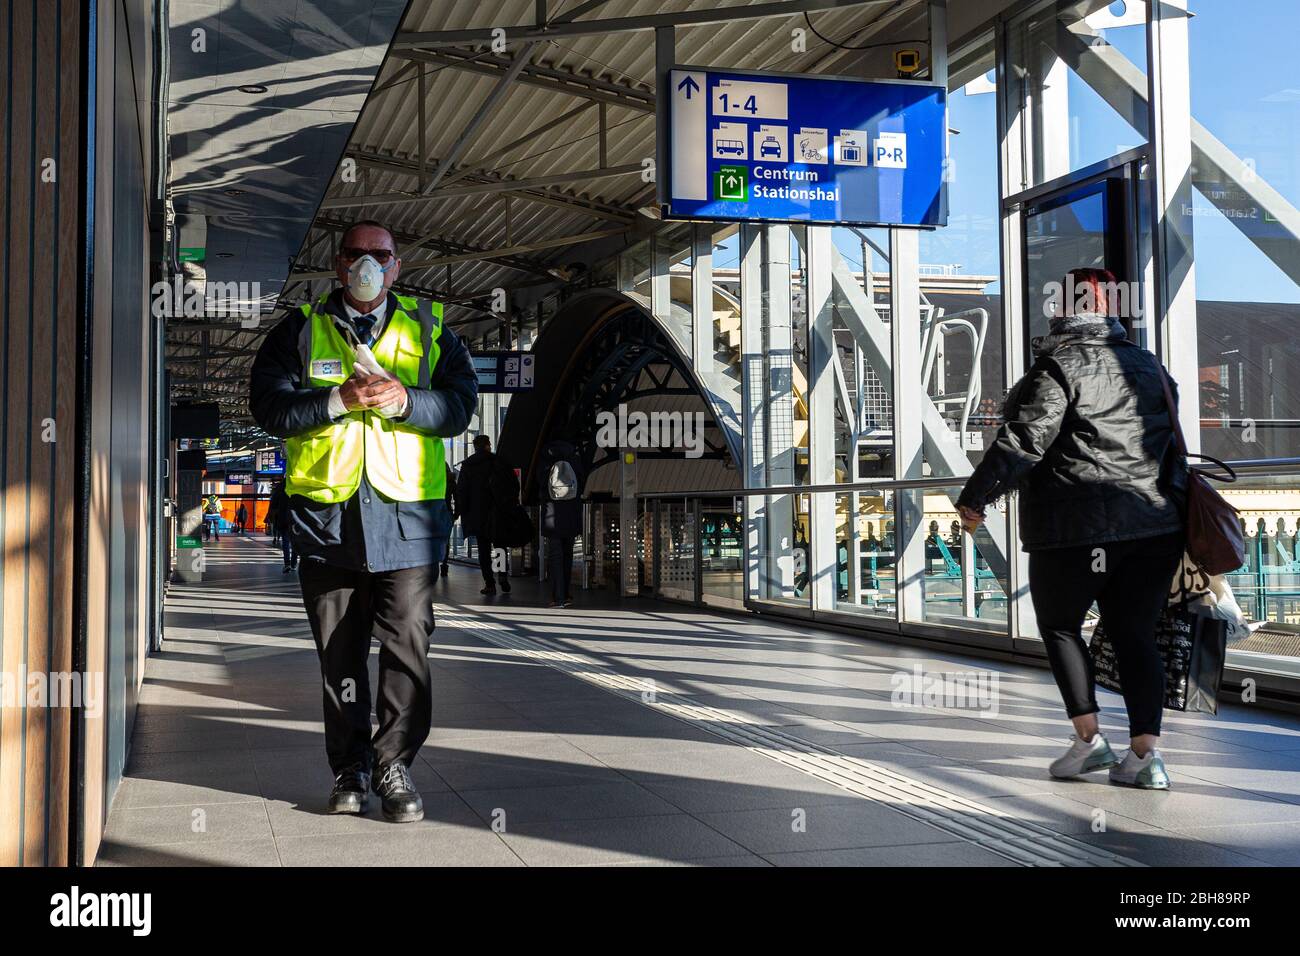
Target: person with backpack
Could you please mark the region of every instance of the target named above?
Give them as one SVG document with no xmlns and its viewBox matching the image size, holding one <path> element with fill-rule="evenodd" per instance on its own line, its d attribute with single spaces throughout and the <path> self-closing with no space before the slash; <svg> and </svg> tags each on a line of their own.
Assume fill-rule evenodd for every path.
<svg viewBox="0 0 1300 956">
<path fill-rule="evenodd" d="M 1103 269 L 1072 270 L 1064 287 L 1084 290 L 1084 306 L 1068 300 L 1038 347 L 1034 364 L 1008 395 L 999 432 L 955 502 L 965 531 L 974 534 L 991 503 L 1011 490 L 1020 490 L 1021 546 L 1029 555 L 1029 582 L 1032 602 L 1049 663 L 1075 731 L 1068 750 L 1048 766 L 1051 777 L 1064 779 L 1106 769 L 1111 782 L 1151 790 L 1168 790 L 1170 782 L 1158 745 L 1165 692 L 1164 662 L 1156 642 L 1156 626 L 1185 547 L 1181 503 L 1186 493 L 1186 463 L 1176 443 L 1177 398 L 1174 384 L 1153 354 L 1128 340 L 1124 326 L 1111 313 L 1107 290 L 1115 288 L 1116 277 Z M 1128 719 L 1130 749 L 1122 760 L 1113 753 L 1099 725 L 1093 660 L 1081 629 L 1094 600 L 1114 646 Z"/>
<path fill-rule="evenodd" d="M 211 494 L 204 502 L 202 514 L 205 540 L 209 539 L 220 540 L 221 503 L 216 494 Z"/>
<path fill-rule="evenodd" d="M 537 498 L 540 509 L 541 532 L 546 539 L 548 581 L 552 589 L 548 607 L 568 607 L 572 605 L 571 584 L 574 542 L 582 527 L 581 499 L 582 483 L 581 470 L 576 449 L 568 441 L 556 440 L 548 443 L 541 452 L 537 474 Z"/>
<path fill-rule="evenodd" d="M 473 441 L 474 452 L 461 465 L 456 488 L 456 498 L 460 513 L 464 536 L 475 538 L 480 569 L 485 583 L 480 593 L 487 596 L 496 596 L 499 584 L 501 592 L 509 593 L 511 589 L 508 571 L 508 551 L 503 550 L 507 564 L 494 571 L 494 532 L 502 514 L 518 501 L 518 480 L 508 463 L 492 452 L 490 436 L 479 434 Z"/>
</svg>

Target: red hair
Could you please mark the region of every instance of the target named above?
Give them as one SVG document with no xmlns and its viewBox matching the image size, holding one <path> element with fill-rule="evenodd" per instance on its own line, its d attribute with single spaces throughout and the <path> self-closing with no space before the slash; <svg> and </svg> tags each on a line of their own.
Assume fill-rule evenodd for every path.
<svg viewBox="0 0 1300 956">
<path fill-rule="evenodd" d="M 1078 301 L 1078 290 L 1085 287 L 1089 290 L 1096 312 L 1101 315 L 1109 315 L 1109 296 L 1105 288 L 1114 289 L 1119 280 L 1110 270 L 1099 268 L 1077 268 L 1069 272 L 1066 277 L 1066 287 L 1075 290 L 1067 299 L 1066 306 L 1069 311 L 1065 314 L 1075 314 L 1074 308 Z"/>
</svg>

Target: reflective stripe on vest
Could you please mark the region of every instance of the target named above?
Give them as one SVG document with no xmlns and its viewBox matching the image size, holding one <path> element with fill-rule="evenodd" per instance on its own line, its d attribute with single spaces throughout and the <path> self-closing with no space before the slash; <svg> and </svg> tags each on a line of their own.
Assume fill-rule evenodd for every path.
<svg viewBox="0 0 1300 956">
<path fill-rule="evenodd" d="M 443 440 L 371 411 L 348 413 L 339 420 L 286 440 L 286 491 L 320 503 L 335 503 L 347 500 L 358 490 L 362 471 L 374 489 L 395 501 L 418 501 L 444 498 L 446 477 Z M 396 295 L 398 306 L 388 317 L 384 332 L 371 348 L 376 361 L 405 385 L 427 388 L 440 355 L 442 304 Z M 304 304 L 302 310 L 307 319 L 303 380 L 304 387 L 325 388 L 342 384 L 352 374 L 354 351 L 330 315 L 323 311 L 324 297 L 315 306 Z"/>
</svg>

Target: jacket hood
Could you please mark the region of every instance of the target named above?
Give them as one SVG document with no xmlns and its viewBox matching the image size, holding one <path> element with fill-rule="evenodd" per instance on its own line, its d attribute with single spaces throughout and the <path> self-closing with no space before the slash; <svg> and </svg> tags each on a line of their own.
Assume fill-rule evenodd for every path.
<svg viewBox="0 0 1300 956">
<path fill-rule="evenodd" d="M 1097 340 L 1127 340 L 1127 329 L 1115 318 L 1094 313 L 1079 313 L 1074 315 L 1057 317 L 1052 320 L 1049 327 L 1049 334 L 1041 338 L 1034 349 L 1040 354 L 1045 354 L 1064 344 L 1092 339 Z"/>
</svg>

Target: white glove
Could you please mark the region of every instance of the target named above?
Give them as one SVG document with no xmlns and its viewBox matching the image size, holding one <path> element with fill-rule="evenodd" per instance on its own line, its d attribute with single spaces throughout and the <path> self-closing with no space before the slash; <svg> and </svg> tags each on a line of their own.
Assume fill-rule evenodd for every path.
<svg viewBox="0 0 1300 956">
<path fill-rule="evenodd" d="M 367 376 L 373 376 L 377 375 L 394 381 L 397 377 L 382 367 L 374 356 L 369 346 L 359 343 L 355 348 L 354 371 Z M 385 419 L 390 419 L 398 417 L 406 413 L 409 405 L 409 397 L 405 396 L 402 401 L 378 407 L 375 412 Z"/>
</svg>

